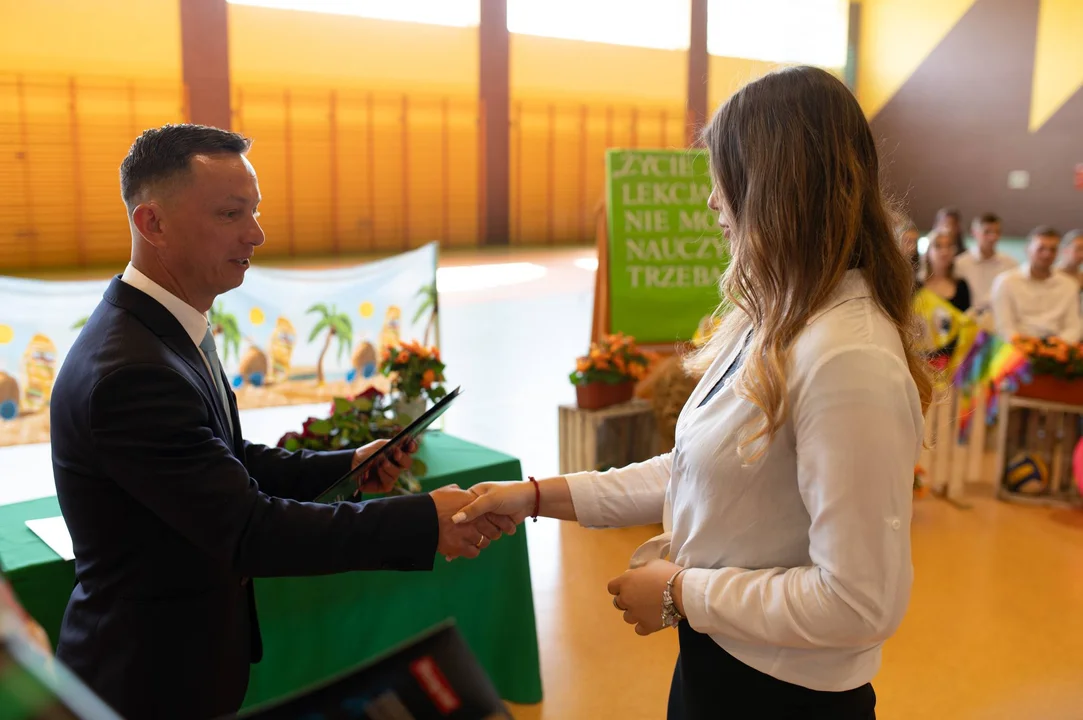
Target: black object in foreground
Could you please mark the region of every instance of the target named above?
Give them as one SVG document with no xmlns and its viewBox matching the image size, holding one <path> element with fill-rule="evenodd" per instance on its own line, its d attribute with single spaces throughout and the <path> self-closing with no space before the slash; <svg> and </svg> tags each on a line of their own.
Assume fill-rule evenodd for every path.
<svg viewBox="0 0 1083 720">
<path fill-rule="evenodd" d="M 444 397 L 392 438 L 377 451 L 357 466 L 338 479 L 327 489 L 316 498 L 315 502 L 328 503 L 353 500 L 358 493 L 358 478 L 371 469 L 383 458 L 394 449 L 402 446 L 407 440 L 415 439 L 448 409 L 451 404 L 461 393 L 461 387 L 457 387 Z"/>
<path fill-rule="evenodd" d="M 493 686 L 453 624 L 449 622 L 440 625 L 384 655 L 297 695 L 252 709 L 240 717 L 249 720 L 511 720 L 511 716 Z"/>
</svg>

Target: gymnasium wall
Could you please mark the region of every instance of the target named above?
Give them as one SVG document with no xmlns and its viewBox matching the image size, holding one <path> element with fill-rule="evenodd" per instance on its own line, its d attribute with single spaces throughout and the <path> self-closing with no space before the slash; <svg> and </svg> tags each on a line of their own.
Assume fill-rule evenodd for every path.
<svg viewBox="0 0 1083 720">
<path fill-rule="evenodd" d="M 317 255 L 398 251 L 438 239 L 447 247 L 476 246 L 480 232 L 480 137 L 487 115 L 478 102 L 477 28 L 451 28 L 229 4 L 228 10 L 233 127 L 254 139 L 252 157 L 265 199 L 260 211 L 269 239 L 261 255 Z M 14 191 L 0 193 L 0 267 L 10 272 L 59 267 L 116 266 L 127 258 L 129 237 L 117 190 L 117 167 L 132 140 L 143 128 L 187 120 L 186 94 L 182 80 L 179 0 L 46 0 L 27 4 L 4 0 L 4 22 L 0 29 L 0 136 L 0 183 Z M 687 53 L 514 35 L 510 39 L 511 111 L 511 244 L 564 244 L 591 241 L 603 189 L 603 160 L 606 147 L 684 147 Z M 768 63 L 712 56 L 708 98 L 711 111 L 736 88 L 773 67 Z"/>
<path fill-rule="evenodd" d="M 3 1 L 0 11 L 0 223 L 0 268 L 21 268 L 96 265 L 126 257 L 131 242 L 119 197 L 117 168 L 135 135 L 143 128 L 184 118 L 186 110 L 181 74 L 179 7 L 177 0 L 43 0 L 36 2 Z"/>
<path fill-rule="evenodd" d="M 1052 224 L 1063 231 L 1083 224 L 1083 141 L 1083 1 L 1067 0 L 863 0 L 857 93 L 882 144 L 889 183 L 920 227 L 929 227 L 939 206 L 956 205 L 967 219 L 986 210 L 1002 215 L 1007 235 L 1023 235 L 1038 224 Z M 1021 170 L 1027 182 L 1009 186 L 1009 174 Z"/>
</svg>

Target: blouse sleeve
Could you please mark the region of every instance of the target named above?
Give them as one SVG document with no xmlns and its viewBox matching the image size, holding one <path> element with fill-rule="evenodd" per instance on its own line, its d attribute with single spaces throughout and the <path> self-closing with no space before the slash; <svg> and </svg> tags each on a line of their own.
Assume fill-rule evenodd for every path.
<svg viewBox="0 0 1083 720">
<path fill-rule="evenodd" d="M 683 606 L 690 625 L 699 632 L 728 636 L 738 640 L 793 648 L 860 647 L 882 641 L 896 629 L 906 609 L 911 585 L 910 529 L 913 471 L 922 436 L 920 401 L 905 363 L 885 350 L 868 347 L 845 347 L 828 354 L 809 374 L 792 410 L 796 446 L 798 487 L 811 521 L 809 533 L 809 566 L 750 570 L 737 567 L 686 570 L 682 581 Z"/>
<path fill-rule="evenodd" d="M 643 462 L 603 472 L 583 472 L 566 476 L 578 522 L 585 527 L 596 528 L 628 527 L 662 522 L 665 495 L 671 473 L 672 451 Z"/>
</svg>

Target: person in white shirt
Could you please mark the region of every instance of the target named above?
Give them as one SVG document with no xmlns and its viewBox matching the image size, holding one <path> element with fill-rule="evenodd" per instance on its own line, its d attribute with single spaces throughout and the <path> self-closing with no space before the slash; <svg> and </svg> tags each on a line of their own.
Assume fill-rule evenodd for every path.
<svg viewBox="0 0 1083 720">
<path fill-rule="evenodd" d="M 1080 309 L 1079 284 L 1071 278 L 1053 269 L 1060 243 L 1060 237 L 1056 230 L 1047 226 L 1041 226 L 1031 231 L 1027 245 L 1028 264 L 998 276 L 992 290 L 993 309 L 997 333 L 1006 341 L 1018 336 L 1041 338 L 1056 336 L 1069 343 L 1079 342 L 1083 336 L 1083 320 Z"/>
<path fill-rule="evenodd" d="M 732 260 L 721 282 L 720 326 L 707 344 L 686 358 L 688 368 L 705 372 L 678 419 L 675 450 L 645 462 L 603 472 L 586 472 L 528 482 L 485 483 L 471 489 L 479 498 L 452 519 L 464 522 L 490 511 L 520 520 L 540 514 L 601 528 L 662 522 L 664 533 L 636 551 L 629 570 L 609 583 L 613 604 L 640 636 L 677 626 L 681 645 L 668 703 L 670 720 L 728 717 L 874 718 L 876 699 L 870 682 L 879 670 L 882 643 L 895 632 L 907 608 L 912 580 L 910 541 L 913 471 L 919 456 L 931 386 L 925 362 L 912 345 L 912 267 L 897 245 L 878 184 L 879 162 L 874 138 L 854 96 L 837 78 L 818 68 L 796 67 L 774 72 L 742 88 L 720 108 L 703 134 L 715 185 L 709 201 L 731 244 Z"/>
<path fill-rule="evenodd" d="M 955 268 L 956 274 L 967 282 L 971 293 L 971 304 L 977 314 L 986 314 L 992 310 L 991 296 L 993 284 L 998 275 L 1018 267 L 1019 263 L 1014 259 L 996 250 L 1001 234 L 1001 219 L 993 213 L 985 213 L 975 218 L 971 225 L 971 233 L 975 242 L 969 250 L 956 259 Z"/>
<path fill-rule="evenodd" d="M 1059 268 L 1061 272 L 1075 281 L 1083 292 L 1083 229 L 1074 229 L 1065 233 L 1062 243 L 1064 248 L 1063 261 Z"/>
</svg>

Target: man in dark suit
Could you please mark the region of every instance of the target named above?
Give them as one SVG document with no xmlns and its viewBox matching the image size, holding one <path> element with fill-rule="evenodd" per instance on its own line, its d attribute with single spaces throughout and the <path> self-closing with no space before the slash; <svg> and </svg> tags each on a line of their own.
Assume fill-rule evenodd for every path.
<svg viewBox="0 0 1083 720">
<path fill-rule="evenodd" d="M 368 570 L 431 570 L 435 555 L 473 557 L 509 525 L 498 517 L 460 529 L 449 518 L 473 496 L 452 486 L 428 494 L 331 505 L 308 503 L 332 481 L 375 451 L 377 443 L 352 452 L 292 453 L 245 442 L 234 397 L 222 372 L 206 316 L 216 296 L 240 285 L 256 248 L 265 242 L 258 220 L 259 189 L 255 172 L 245 156 L 250 141 L 233 133 L 190 124 L 147 131 L 136 140 L 121 167 L 121 187 L 133 239 L 132 259 L 123 275 L 114 278 L 65 360 L 54 387 L 51 405 L 52 455 L 59 502 L 74 543 L 77 579 L 60 632 L 57 656 L 125 718 L 205 718 L 233 714 L 242 706 L 251 664 L 262 657 L 252 578 Z M 366 491 L 387 491 L 410 459 L 401 453 L 364 481 Z"/>
</svg>

